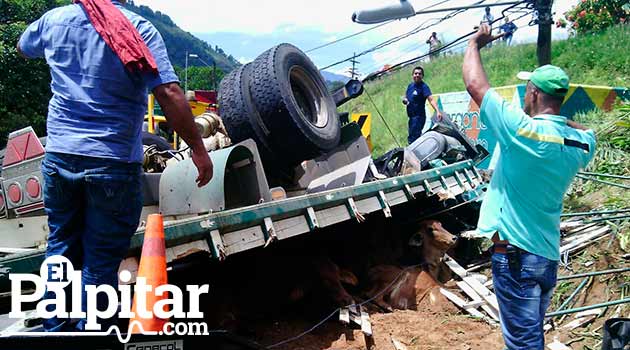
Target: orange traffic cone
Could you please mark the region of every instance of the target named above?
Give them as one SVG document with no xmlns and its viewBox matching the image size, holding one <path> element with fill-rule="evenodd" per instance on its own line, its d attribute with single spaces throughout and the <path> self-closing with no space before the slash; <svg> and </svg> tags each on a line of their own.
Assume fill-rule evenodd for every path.
<svg viewBox="0 0 630 350">
<path fill-rule="evenodd" d="M 148 215 L 142 250 L 137 277 L 142 277 L 146 279 L 146 285 L 151 287 L 151 291 L 146 293 L 146 309 L 154 316 L 150 318 L 142 318 L 137 311 L 137 293 L 134 294 L 132 310 L 135 316 L 129 321 L 129 331 L 134 334 L 138 334 L 142 331 L 133 323 L 139 323 L 144 331 L 162 331 L 164 324 L 169 320 L 159 318 L 153 314 L 154 305 L 160 300 L 166 299 L 168 295 L 155 295 L 155 288 L 161 285 L 167 284 L 167 274 L 165 242 L 163 223 L 163 217 L 159 214 Z"/>
</svg>

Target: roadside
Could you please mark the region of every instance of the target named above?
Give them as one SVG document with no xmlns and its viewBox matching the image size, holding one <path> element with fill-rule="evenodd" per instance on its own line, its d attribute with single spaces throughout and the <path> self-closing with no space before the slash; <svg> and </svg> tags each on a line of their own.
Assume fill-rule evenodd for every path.
<svg viewBox="0 0 630 350">
<path fill-rule="evenodd" d="M 452 304 L 434 303 L 424 299 L 415 310 L 397 310 L 392 313 L 385 313 L 374 308 L 369 309 L 373 338 L 377 349 L 489 349 L 503 349 L 503 343 L 500 328 L 465 315 Z M 599 147 L 595 159 L 587 171 L 630 176 L 630 156 L 626 121 L 630 114 L 625 106 L 608 113 L 599 111 L 577 116 L 577 120 L 595 129 L 598 135 Z M 610 227 L 611 231 L 589 246 L 570 255 L 566 266 L 560 267 L 558 274 L 563 276 L 630 266 L 630 217 L 601 222 Z M 600 349 L 603 323 L 611 317 L 630 317 L 630 305 L 622 304 L 589 311 L 586 316 L 573 314 L 553 318 L 552 327 L 546 334 L 546 343 L 550 344 L 556 339 L 574 349 Z M 622 209 L 630 202 L 630 190 L 585 180 L 576 179 L 565 201 L 565 212 L 583 212 Z M 365 349 L 365 340 L 359 326 L 344 326 L 334 318 L 297 340 L 277 348 L 282 349 Z M 627 298 L 630 293 L 630 276 L 627 272 L 590 277 L 570 303 L 563 310 Z M 265 344 L 273 344 L 297 335 L 315 325 L 319 320 L 305 320 L 294 314 L 273 320 L 266 320 L 255 328 L 255 339 Z M 576 289 L 585 280 L 581 278 L 558 282 L 549 312 L 555 311 Z M 586 222 L 596 216 L 586 217 L 565 218 L 564 221 Z M 487 267 L 477 272 L 491 278 L 491 270 Z M 629 181 L 607 179 L 621 184 L 630 185 Z M 619 216 L 624 214 L 611 214 L 603 217 Z M 403 346 L 395 348 L 394 340 Z M 453 283 L 449 282 L 446 287 L 453 287 Z"/>
</svg>

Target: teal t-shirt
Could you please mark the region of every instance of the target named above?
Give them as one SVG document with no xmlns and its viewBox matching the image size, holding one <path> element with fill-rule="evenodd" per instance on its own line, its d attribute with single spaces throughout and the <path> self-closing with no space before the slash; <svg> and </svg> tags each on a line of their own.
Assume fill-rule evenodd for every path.
<svg viewBox="0 0 630 350">
<path fill-rule="evenodd" d="M 531 118 L 520 108 L 507 102 L 491 89 L 485 94 L 480 110 L 480 118 L 497 138 L 501 152 L 487 192 L 482 204 L 478 227 L 480 233 L 489 238 L 498 230 L 500 239 L 506 239 L 513 245 L 532 253 L 553 260 L 559 260 L 560 230 L 560 217 L 565 193 L 578 171 L 586 167 L 595 153 L 595 133 L 591 130 L 584 131 L 568 127 L 566 117 L 554 115 L 539 115 Z M 582 148 L 566 144 L 580 144 Z"/>
</svg>

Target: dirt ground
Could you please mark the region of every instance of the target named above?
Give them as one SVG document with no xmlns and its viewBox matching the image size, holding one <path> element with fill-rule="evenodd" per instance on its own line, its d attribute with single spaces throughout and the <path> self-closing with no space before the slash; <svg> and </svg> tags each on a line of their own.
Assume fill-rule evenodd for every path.
<svg viewBox="0 0 630 350">
<path fill-rule="evenodd" d="M 440 304 L 432 304 L 425 299 L 416 310 L 397 310 L 392 313 L 384 313 L 371 307 L 367 309 L 369 310 L 374 338 L 375 349 L 386 349 L 397 350 L 392 343 L 394 338 L 410 350 L 438 349 L 495 350 L 504 349 L 500 328 L 472 318 L 465 315 L 450 303 Z M 277 347 L 275 349 L 300 350 L 366 349 L 366 342 L 362 333 L 358 326 L 348 326 L 341 323 L 336 314 L 329 321 L 298 339 Z M 546 332 L 546 344 L 553 342 L 555 338 L 575 349 L 601 349 L 602 323 L 616 314 L 630 318 L 630 306 L 608 307 L 594 322 L 572 330 L 561 328 L 576 318 L 572 315 L 554 319 L 556 328 Z M 563 268 L 559 268 L 559 275 L 624 267 L 629 265 L 618 243 L 614 240 L 609 248 L 610 239 L 604 239 L 571 258 L 570 266 L 573 272 Z M 266 322 L 257 328 L 253 337 L 263 345 L 271 345 L 299 335 L 317 324 L 320 319 L 307 320 L 301 319 L 297 314 L 272 322 Z M 621 288 L 627 288 L 630 276 L 620 274 L 595 277 L 590 283 L 578 296 L 572 307 L 594 304 L 621 298 Z M 581 279 L 558 283 L 556 294 L 549 311 L 554 310 L 574 289 Z M 590 261 L 594 262 L 593 266 L 585 267 L 585 263 Z M 481 271 L 489 276 L 489 270 Z"/>
<path fill-rule="evenodd" d="M 392 313 L 375 313 L 370 316 L 373 331 L 375 348 L 396 350 L 393 344 L 393 339 L 397 340 L 410 350 L 449 349 L 469 350 L 476 349 L 485 349 L 489 350 L 502 349 L 503 343 L 498 327 L 493 327 L 482 321 L 475 320 L 461 314 L 453 307 L 447 307 L 441 311 L 427 309 L 415 310 L 398 310 Z M 311 333 L 298 340 L 279 347 L 277 349 L 307 350 L 324 349 L 366 349 L 366 344 L 364 336 L 358 326 L 345 326 L 334 318 Z M 300 322 L 285 322 L 274 323 L 273 328 L 263 330 L 262 338 L 265 345 L 271 345 L 300 333 L 311 325 Z"/>
</svg>

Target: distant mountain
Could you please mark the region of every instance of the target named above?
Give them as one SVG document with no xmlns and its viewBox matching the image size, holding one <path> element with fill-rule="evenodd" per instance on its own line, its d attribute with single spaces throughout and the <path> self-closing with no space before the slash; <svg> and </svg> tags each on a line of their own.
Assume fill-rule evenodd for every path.
<svg viewBox="0 0 630 350">
<path fill-rule="evenodd" d="M 215 61 L 217 67 L 226 73 L 241 64 L 217 46 L 213 47 L 206 42 L 201 40 L 189 33 L 184 31 L 175 24 L 169 16 L 158 11 L 154 11 L 150 8 L 144 5 L 136 6 L 131 0 L 124 6 L 129 10 L 138 14 L 151 22 L 157 28 L 164 40 L 168 51 L 170 60 L 174 66 L 185 67 L 186 51 L 190 54 L 197 54 L 201 60 L 194 58 L 189 58 L 188 66 L 205 66 L 201 59 L 211 66 Z"/>
<path fill-rule="evenodd" d="M 350 77 L 326 71 L 320 71 L 320 72 L 326 81 L 331 83 L 336 82 L 341 82 L 345 84 L 346 82 L 350 80 Z"/>
</svg>

